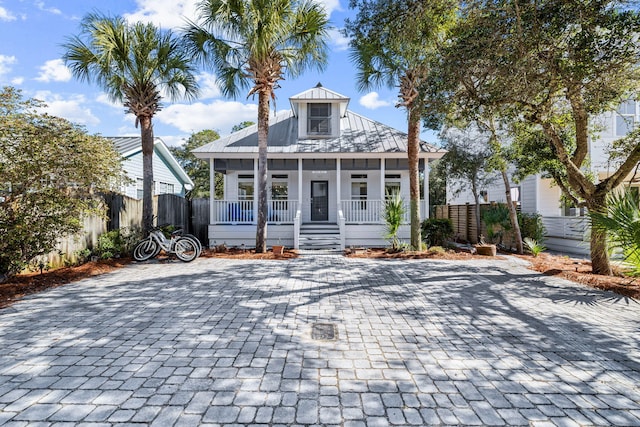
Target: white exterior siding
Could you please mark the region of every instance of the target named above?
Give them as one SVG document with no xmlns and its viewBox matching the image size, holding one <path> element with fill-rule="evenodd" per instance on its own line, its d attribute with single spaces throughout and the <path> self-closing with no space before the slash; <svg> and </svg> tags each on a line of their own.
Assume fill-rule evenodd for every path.
<svg viewBox="0 0 640 427">
<path fill-rule="evenodd" d="M 544 178 L 540 178 L 538 183 L 539 195 L 538 199 L 539 201 L 539 205 L 537 211 L 543 216 L 560 216 L 561 214 L 560 202 L 561 192 L 560 188 L 554 183 L 553 179 Z"/>
<path fill-rule="evenodd" d="M 159 188 L 159 183 L 164 183 L 173 185 L 174 190 L 171 194 L 185 196 L 185 190 L 182 183 L 174 174 L 168 166 L 165 160 L 161 155 L 154 153 L 153 160 L 153 168 L 154 180 L 156 183 L 154 194 L 158 194 Z M 136 180 L 143 177 L 143 156 L 141 152 L 128 157 L 123 163 L 123 167 L 128 178 L 134 181 L 125 187 L 123 192 L 128 196 L 134 198 L 138 198 L 137 191 Z"/>
<path fill-rule="evenodd" d="M 537 212 L 539 192 L 538 186 L 537 184 L 538 180 L 538 176 L 527 176 L 520 184 L 521 212 L 526 213 L 533 213 Z"/>
</svg>

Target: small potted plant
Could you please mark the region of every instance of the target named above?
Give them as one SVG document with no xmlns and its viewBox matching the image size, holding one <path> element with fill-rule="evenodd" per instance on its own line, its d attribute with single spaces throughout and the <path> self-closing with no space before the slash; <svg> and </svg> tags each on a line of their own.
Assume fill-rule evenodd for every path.
<svg viewBox="0 0 640 427">
<path fill-rule="evenodd" d="M 497 252 L 497 248 L 495 244 L 489 244 L 485 243 L 484 238 L 482 235 L 480 238 L 480 242 L 474 246 L 478 255 L 491 256 L 496 256 Z"/>
<path fill-rule="evenodd" d="M 278 239 L 278 244 L 272 246 L 272 251 L 274 255 L 282 255 L 284 251 L 284 245 L 282 245 L 280 239 Z"/>
</svg>

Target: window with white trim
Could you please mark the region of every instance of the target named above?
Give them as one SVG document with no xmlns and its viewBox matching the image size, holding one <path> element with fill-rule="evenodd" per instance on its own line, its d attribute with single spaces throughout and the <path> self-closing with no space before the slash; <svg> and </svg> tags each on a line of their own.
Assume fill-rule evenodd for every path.
<svg viewBox="0 0 640 427">
<path fill-rule="evenodd" d="M 272 175 L 271 194 L 271 200 L 288 200 L 288 175 L 276 175 Z"/>
<path fill-rule="evenodd" d="M 331 135 L 331 103 L 307 103 L 307 135 Z"/>
<path fill-rule="evenodd" d="M 254 196 L 254 175 L 239 175 L 238 180 L 238 200 L 253 200 Z"/>
<path fill-rule="evenodd" d="M 400 194 L 401 190 L 401 178 L 400 174 L 385 174 L 385 198 L 387 199 L 391 198 L 395 194 Z"/>
<path fill-rule="evenodd" d="M 354 203 L 355 206 L 361 209 L 366 209 L 367 191 L 368 193 L 367 184 L 367 174 L 351 174 L 351 201 L 360 201 L 360 203 Z"/>
<path fill-rule="evenodd" d="M 136 197 L 137 199 L 141 199 L 143 198 L 144 190 L 144 182 L 143 178 L 137 178 L 136 181 Z"/>
<path fill-rule="evenodd" d="M 616 136 L 625 136 L 634 129 L 637 121 L 637 104 L 635 100 L 627 100 L 622 103 L 617 110 L 615 118 L 615 132 Z"/>
</svg>

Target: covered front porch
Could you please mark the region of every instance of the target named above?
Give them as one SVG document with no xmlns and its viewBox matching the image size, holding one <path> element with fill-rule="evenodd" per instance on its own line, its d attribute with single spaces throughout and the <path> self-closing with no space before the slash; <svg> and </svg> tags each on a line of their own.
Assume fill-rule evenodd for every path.
<svg viewBox="0 0 640 427">
<path fill-rule="evenodd" d="M 384 237 L 385 227 L 383 215 L 386 194 L 398 191 L 406 204 L 405 224 L 400 231 L 401 239 L 409 240 L 409 178 L 406 154 L 402 153 L 402 157 L 373 159 L 369 158 L 347 158 L 317 159 L 300 157 L 268 159 L 268 235 L 267 245 L 280 244 L 297 249 L 309 247 L 310 240 L 315 240 L 314 248 L 318 245 L 343 249 L 352 246 L 385 246 L 389 243 Z M 222 199 L 212 198 L 210 208 L 209 246 L 219 245 L 253 247 L 255 243 L 257 208 L 258 168 L 257 159 L 209 159 L 210 169 L 222 173 L 224 194 Z M 422 183 L 420 209 L 422 219 L 428 216 L 428 179 L 429 167 L 428 158 L 422 158 L 419 163 Z M 212 173 L 211 186 L 216 185 Z"/>
</svg>

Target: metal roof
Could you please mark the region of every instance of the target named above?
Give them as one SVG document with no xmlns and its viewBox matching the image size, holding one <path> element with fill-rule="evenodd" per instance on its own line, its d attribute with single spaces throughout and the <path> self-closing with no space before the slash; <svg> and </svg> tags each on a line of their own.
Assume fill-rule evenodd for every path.
<svg viewBox="0 0 640 427">
<path fill-rule="evenodd" d="M 141 137 L 104 137 L 111 141 L 118 152 L 123 156 L 127 156 L 133 154 L 133 152 L 141 151 Z"/>
<path fill-rule="evenodd" d="M 291 97 L 289 99 L 293 101 L 298 100 L 304 100 L 306 101 L 311 100 L 324 101 L 328 100 L 335 101 L 337 100 L 342 101 L 349 101 L 350 98 L 328 89 L 324 87 L 319 83 L 313 88 L 307 90 Z"/>
<path fill-rule="evenodd" d="M 292 155 L 304 153 L 328 154 L 337 155 L 341 154 L 392 153 L 407 153 L 407 134 L 376 121 L 369 119 L 351 111 L 347 110 L 346 115 L 341 118 L 339 137 L 298 139 L 298 120 L 291 111 L 281 112 L 270 117 L 270 124 L 268 138 L 268 154 Z M 211 142 L 192 151 L 196 156 L 202 158 L 215 157 L 232 154 L 236 156 L 243 153 L 249 154 L 258 152 L 257 123 L 228 136 Z M 443 154 L 444 151 L 421 140 L 421 153 Z M 441 157 L 439 155 L 428 157 Z"/>
</svg>

